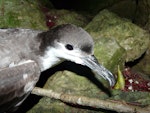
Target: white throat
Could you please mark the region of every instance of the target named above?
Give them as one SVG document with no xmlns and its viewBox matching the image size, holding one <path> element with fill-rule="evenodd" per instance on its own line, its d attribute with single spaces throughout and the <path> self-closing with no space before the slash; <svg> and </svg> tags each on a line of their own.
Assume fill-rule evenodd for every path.
<svg viewBox="0 0 150 113">
<path fill-rule="evenodd" d="M 46 51 L 44 56 L 40 57 L 41 62 L 42 66 L 41 67 L 41 71 L 44 71 L 52 67 L 57 64 L 61 61 L 60 58 L 57 57 L 56 53 L 56 49 L 54 48 L 48 48 L 47 51 Z"/>
</svg>

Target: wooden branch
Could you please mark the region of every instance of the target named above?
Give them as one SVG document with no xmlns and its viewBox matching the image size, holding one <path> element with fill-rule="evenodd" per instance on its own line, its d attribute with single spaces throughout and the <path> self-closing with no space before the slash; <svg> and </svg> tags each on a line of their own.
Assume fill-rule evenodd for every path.
<svg viewBox="0 0 150 113">
<path fill-rule="evenodd" d="M 115 101 L 107 100 L 101 100 L 96 98 L 92 98 L 81 96 L 69 95 L 71 94 L 58 93 L 51 90 L 39 88 L 37 87 L 36 87 L 32 90 L 32 94 L 34 94 L 42 96 L 46 96 L 51 98 L 58 99 L 64 102 L 69 103 L 85 106 L 87 106 L 95 108 L 100 108 L 114 111 L 126 113 L 150 113 L 150 109 L 149 107 L 147 108 L 148 107 L 142 108 L 137 106 L 129 105 L 124 102 Z"/>
</svg>

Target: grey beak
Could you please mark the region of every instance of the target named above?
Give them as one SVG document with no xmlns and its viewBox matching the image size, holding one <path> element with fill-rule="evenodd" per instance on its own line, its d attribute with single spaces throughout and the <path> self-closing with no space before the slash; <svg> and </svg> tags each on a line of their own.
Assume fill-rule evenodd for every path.
<svg viewBox="0 0 150 113">
<path fill-rule="evenodd" d="M 84 65 L 88 66 L 89 68 L 96 72 L 97 72 L 97 74 L 104 78 L 104 79 L 109 81 L 110 85 L 110 86 L 114 86 L 116 81 L 115 78 L 111 72 L 104 67 L 98 63 L 98 61 L 94 55 L 87 57 L 82 59 L 84 63 Z"/>
</svg>

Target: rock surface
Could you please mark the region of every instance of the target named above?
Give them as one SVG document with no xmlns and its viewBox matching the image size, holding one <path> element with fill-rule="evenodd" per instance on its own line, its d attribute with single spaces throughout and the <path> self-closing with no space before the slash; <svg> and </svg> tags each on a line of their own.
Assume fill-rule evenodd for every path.
<svg viewBox="0 0 150 113">
<path fill-rule="evenodd" d="M 102 11 L 94 17 L 92 21 L 86 26 L 86 30 L 95 38 L 105 37 L 108 38 L 112 37 L 113 38 L 119 43 L 119 45 L 123 47 L 126 51 L 127 55 L 125 59 L 126 59 L 126 62 L 133 61 L 138 58 L 147 50 L 149 42 L 149 39 L 150 35 L 144 30 L 132 23 L 128 20 L 118 17 L 116 14 L 112 13 L 107 10 L 104 10 Z"/>
<path fill-rule="evenodd" d="M 38 0 L 33 1 L 17 0 L 12 0 L 14 1 L 8 0 L 1 0 L 0 3 L 0 27 L 3 28 L 14 28 L 18 27 L 25 28 L 30 28 L 35 29 L 46 30 L 47 28 L 45 22 L 44 16 L 42 12 L 40 10 L 38 5 Z"/>
</svg>

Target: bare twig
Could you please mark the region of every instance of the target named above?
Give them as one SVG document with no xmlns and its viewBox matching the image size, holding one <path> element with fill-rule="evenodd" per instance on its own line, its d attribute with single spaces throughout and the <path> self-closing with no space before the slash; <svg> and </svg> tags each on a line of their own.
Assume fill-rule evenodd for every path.
<svg viewBox="0 0 150 113">
<path fill-rule="evenodd" d="M 96 98 L 92 98 L 81 96 L 69 95 L 71 94 L 58 93 L 51 90 L 39 88 L 37 87 L 35 87 L 32 92 L 32 94 L 34 94 L 42 96 L 46 96 L 51 98 L 58 99 L 64 102 L 69 103 L 85 106 L 89 106 L 95 108 L 100 108 L 104 109 L 111 110 L 119 112 L 130 113 L 150 113 L 149 108 L 149 107 L 142 108 L 137 106 L 129 105 L 124 102 L 115 101 L 105 100 L 101 100 Z"/>
</svg>

